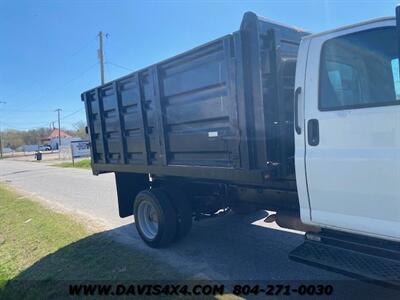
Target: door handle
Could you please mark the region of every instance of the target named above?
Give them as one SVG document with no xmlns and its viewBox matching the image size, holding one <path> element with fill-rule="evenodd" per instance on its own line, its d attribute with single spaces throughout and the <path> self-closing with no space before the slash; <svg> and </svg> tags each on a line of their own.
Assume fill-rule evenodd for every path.
<svg viewBox="0 0 400 300">
<path fill-rule="evenodd" d="M 294 116 L 295 130 L 297 134 L 301 134 L 301 128 L 299 124 L 298 107 L 299 96 L 301 92 L 301 87 L 297 87 L 295 91 L 294 100 Z"/>
<path fill-rule="evenodd" d="M 320 138 L 319 137 L 319 123 L 317 119 L 310 119 L 308 122 L 307 128 L 308 130 L 308 142 L 310 146 L 317 146 L 319 143 Z"/>
</svg>

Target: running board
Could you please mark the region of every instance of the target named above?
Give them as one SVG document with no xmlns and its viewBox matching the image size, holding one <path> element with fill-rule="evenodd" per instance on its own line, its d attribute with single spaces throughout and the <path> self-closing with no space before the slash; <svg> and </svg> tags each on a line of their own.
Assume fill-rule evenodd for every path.
<svg viewBox="0 0 400 300">
<path fill-rule="evenodd" d="M 306 233 L 305 242 L 293 250 L 289 255 L 290 259 L 299 262 L 319 267 L 361 279 L 392 286 L 400 287 L 400 243 L 398 243 L 363 237 L 356 235 L 325 231 L 319 233 Z"/>
</svg>

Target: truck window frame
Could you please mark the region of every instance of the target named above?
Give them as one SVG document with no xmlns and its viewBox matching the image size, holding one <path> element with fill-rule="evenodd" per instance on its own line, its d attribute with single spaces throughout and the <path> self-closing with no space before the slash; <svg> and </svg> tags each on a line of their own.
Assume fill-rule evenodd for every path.
<svg viewBox="0 0 400 300">
<path fill-rule="evenodd" d="M 323 52 L 326 46 L 327 42 L 337 38 L 353 35 L 360 33 L 368 32 L 377 30 L 388 29 L 392 29 L 396 30 L 396 26 L 382 26 L 380 27 L 376 27 L 345 34 L 335 36 L 324 41 L 323 42 L 320 48 L 319 54 L 320 54 L 319 62 L 318 86 L 318 111 L 337 111 L 353 109 L 359 109 L 377 107 L 382 107 L 400 105 L 400 99 L 394 101 L 370 103 L 360 104 L 344 105 L 336 107 L 321 107 L 321 95 L 322 91 L 321 86 L 322 85 L 321 78 L 322 71 L 323 65 L 322 66 L 323 60 Z M 398 59 L 400 67 L 400 55 Z"/>
</svg>

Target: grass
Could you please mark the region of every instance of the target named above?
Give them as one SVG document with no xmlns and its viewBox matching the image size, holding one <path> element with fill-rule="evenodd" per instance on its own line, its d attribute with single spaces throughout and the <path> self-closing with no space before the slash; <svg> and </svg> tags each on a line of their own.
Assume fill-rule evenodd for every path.
<svg viewBox="0 0 400 300">
<path fill-rule="evenodd" d="M 76 168 L 91 169 L 91 160 L 89 159 L 81 159 L 83 160 L 76 161 L 73 166 L 72 162 L 65 162 L 52 165 L 54 166 L 66 168 L 72 168 L 72 167 Z"/>
<path fill-rule="evenodd" d="M 109 232 L 89 232 L 84 224 L 79 223 L 70 216 L 54 212 L 14 192 L 4 185 L 0 185 L 0 299 L 39 299 L 68 297 L 68 287 L 71 282 L 78 283 L 87 280 L 136 280 L 164 280 L 174 278 L 182 280 L 182 275 L 163 263 L 152 258 L 140 251 L 114 241 L 111 237 Z"/>
</svg>

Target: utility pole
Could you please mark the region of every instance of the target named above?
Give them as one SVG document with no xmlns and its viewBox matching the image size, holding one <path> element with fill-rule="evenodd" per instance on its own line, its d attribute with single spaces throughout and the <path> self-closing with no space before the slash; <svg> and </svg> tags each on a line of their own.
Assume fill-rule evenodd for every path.
<svg viewBox="0 0 400 300">
<path fill-rule="evenodd" d="M 100 63 L 100 73 L 101 83 L 103 86 L 104 82 L 104 61 L 103 44 L 103 33 L 101 30 L 98 35 L 99 39 L 99 43 L 98 56 Z"/>
<path fill-rule="evenodd" d="M 0 158 L 3 158 L 3 144 L 2 133 L 1 118 L 0 120 Z M 0 101 L 0 104 L 6 104 L 6 102 L 4 101 Z"/>
<path fill-rule="evenodd" d="M 60 151 L 61 143 L 61 136 L 60 121 L 60 113 L 62 109 L 59 108 L 55 110 L 58 114 L 58 133 L 59 145 L 59 149 Z"/>
</svg>

